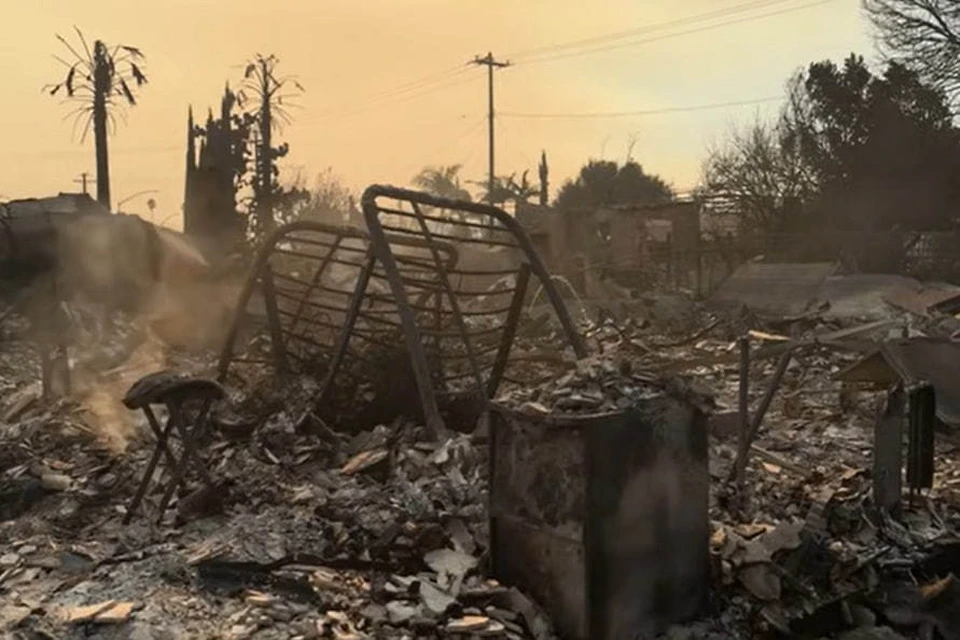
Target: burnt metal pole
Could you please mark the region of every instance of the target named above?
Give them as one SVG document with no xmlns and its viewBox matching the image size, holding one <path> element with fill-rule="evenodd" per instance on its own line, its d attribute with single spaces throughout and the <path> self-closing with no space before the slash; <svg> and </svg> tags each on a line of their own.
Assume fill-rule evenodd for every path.
<svg viewBox="0 0 960 640">
<path fill-rule="evenodd" d="M 743 337 L 738 340 L 740 353 L 738 413 L 739 420 L 738 441 L 738 460 L 743 457 L 742 452 L 749 449 L 749 381 L 750 347 L 749 338 Z M 735 463 L 733 470 L 735 475 L 739 464 Z"/>
<path fill-rule="evenodd" d="M 906 395 L 902 383 L 898 383 L 888 390 L 886 401 L 878 416 L 874 427 L 873 470 L 873 497 L 875 506 L 890 513 L 896 513 L 900 510 L 902 494 L 903 458 L 903 433 L 904 411 L 906 404 Z"/>
<path fill-rule="evenodd" d="M 731 478 L 735 479 L 738 487 L 743 485 L 750 451 L 757 436 L 764 417 L 770 406 L 773 399 L 793 356 L 792 349 L 781 355 L 773 375 L 768 384 L 765 392 L 754 416 L 750 420 L 748 410 L 744 409 L 748 400 L 744 400 L 746 394 L 744 382 L 745 378 L 741 378 L 741 429 L 744 429 L 744 419 L 747 426 L 746 431 L 741 431 L 738 453 L 731 474 Z M 747 366 L 747 375 L 749 372 L 749 354 L 744 361 Z M 741 377 L 745 370 L 741 369 Z M 745 338 L 743 344 L 748 344 Z"/>
<path fill-rule="evenodd" d="M 492 200 L 495 182 L 494 123 L 494 102 L 493 73 L 495 68 L 503 68 L 511 65 L 509 62 L 496 60 L 491 51 L 484 57 L 476 56 L 471 64 L 487 66 L 488 72 L 488 186 L 487 201 L 492 204 Z"/>
</svg>

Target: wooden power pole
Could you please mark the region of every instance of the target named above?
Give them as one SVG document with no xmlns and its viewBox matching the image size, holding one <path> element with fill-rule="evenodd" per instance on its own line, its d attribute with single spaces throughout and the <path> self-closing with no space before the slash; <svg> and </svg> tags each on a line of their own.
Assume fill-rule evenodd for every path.
<svg viewBox="0 0 960 640">
<path fill-rule="evenodd" d="M 493 196 L 495 181 L 494 142 L 494 102 L 493 79 L 493 72 L 495 68 L 503 68 L 511 65 L 505 61 L 497 61 L 493 56 L 491 51 L 484 57 L 476 56 L 471 64 L 487 66 L 488 70 L 488 139 L 489 151 L 488 182 L 488 193 L 487 198 L 490 202 Z"/>
<path fill-rule="evenodd" d="M 82 186 L 83 193 L 86 194 L 88 193 L 88 186 L 87 188 L 88 178 L 94 177 L 89 174 L 90 173 L 84 172 L 80 174 L 80 178 L 73 181 L 76 183 L 80 183 Z"/>
</svg>

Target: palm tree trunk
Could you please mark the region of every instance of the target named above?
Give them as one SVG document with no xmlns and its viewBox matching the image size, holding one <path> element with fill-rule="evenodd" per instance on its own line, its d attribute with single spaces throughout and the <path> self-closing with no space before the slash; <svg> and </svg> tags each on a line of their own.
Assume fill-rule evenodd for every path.
<svg viewBox="0 0 960 640">
<path fill-rule="evenodd" d="M 260 136 L 261 151 L 260 156 L 260 169 L 258 177 L 260 184 L 260 195 L 258 207 L 260 233 L 267 234 L 273 229 L 273 208 L 272 197 L 273 193 L 272 184 L 273 154 L 271 137 L 272 129 L 272 123 L 270 82 L 271 74 L 267 60 L 261 60 L 261 89 Z"/>
<path fill-rule="evenodd" d="M 111 210 L 110 184 L 109 174 L 108 149 L 106 95 L 100 91 L 95 91 L 93 106 L 93 123 L 95 142 L 97 189 L 97 201 L 109 211 Z"/>
<path fill-rule="evenodd" d="M 261 147 L 260 186 L 261 196 L 259 205 L 260 227 L 264 234 L 269 233 L 273 228 L 272 189 L 272 166 L 271 113 L 269 99 L 263 102 L 260 125 L 261 129 L 260 141 Z"/>
</svg>

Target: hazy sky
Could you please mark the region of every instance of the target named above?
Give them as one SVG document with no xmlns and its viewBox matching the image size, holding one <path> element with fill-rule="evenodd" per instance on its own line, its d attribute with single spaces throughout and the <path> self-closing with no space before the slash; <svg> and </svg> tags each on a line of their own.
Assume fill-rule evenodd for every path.
<svg viewBox="0 0 960 640">
<path fill-rule="evenodd" d="M 158 189 L 155 221 L 179 228 L 182 199 L 187 106 L 192 104 L 199 116 L 218 104 L 225 80 L 238 81 L 244 60 L 256 52 L 277 54 L 284 72 L 296 75 L 307 90 L 281 138 L 291 143 L 286 175 L 300 169 L 309 181 L 328 166 L 356 191 L 375 181 L 405 186 L 424 165 L 461 163 L 466 178 L 484 180 L 487 158 L 485 69 L 465 65 L 475 55 L 491 51 L 518 64 L 496 73 L 497 125 L 497 171 L 502 174 L 530 169 L 533 180 L 541 148 L 547 151 L 554 189 L 590 158 L 624 159 L 632 139 L 634 158 L 682 191 L 695 185 L 706 150 L 736 123 L 775 113 L 777 102 L 614 118 L 524 118 L 507 114 L 559 114 L 658 110 L 780 97 L 788 76 L 803 64 L 856 51 L 872 57 L 873 49 L 857 0 L 757 0 L 750 12 L 719 14 L 748 0 L 442 0 L 231 0 L 89 0 L 2 0 L 5 27 L 0 70 L 6 79 L 4 152 L 0 157 L 0 200 L 80 190 L 74 179 L 95 167 L 91 138 L 81 144 L 64 117 L 69 109 L 41 91 L 42 84 L 61 79 L 63 68 L 51 55 L 64 53 L 55 32 L 75 40 L 74 24 L 89 38 L 139 46 L 147 56 L 146 71 L 150 81 L 110 141 L 113 203 L 141 190 Z M 673 22 L 633 37 L 634 45 L 539 62 L 529 50 Z M 123 210 L 146 214 L 146 195 L 129 201 Z M 717 11 L 713 20 L 690 21 L 690 17 Z M 430 76 L 431 82 L 398 87 Z M 606 39 L 603 46 L 625 42 Z"/>
</svg>

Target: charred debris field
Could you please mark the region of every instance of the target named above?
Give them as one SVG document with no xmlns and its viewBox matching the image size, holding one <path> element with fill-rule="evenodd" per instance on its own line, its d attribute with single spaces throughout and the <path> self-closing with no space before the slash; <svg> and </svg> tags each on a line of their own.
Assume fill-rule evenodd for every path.
<svg viewBox="0 0 960 640">
<path fill-rule="evenodd" d="M 208 479 L 172 493 L 167 512 L 158 514 L 161 491 L 148 491 L 134 514 L 129 509 L 156 443 L 144 414 L 119 403 L 136 378 L 159 369 L 179 372 L 160 384 L 212 375 L 217 357 L 168 347 L 121 314 L 72 307 L 84 359 L 105 363 L 62 397 L 44 399 L 24 319 L 13 312 L 4 316 L 0 376 L 4 393 L 0 429 L 0 620 L 7 638 L 534 638 L 577 637 L 577 605 L 562 606 L 566 592 L 601 590 L 596 575 L 562 565 L 566 556 L 546 558 L 505 525 L 521 514 L 557 539 L 584 541 L 577 528 L 595 532 L 582 553 L 610 557 L 633 545 L 664 545 L 649 536 L 663 518 L 690 517 L 694 534 L 661 547 L 675 566 L 698 557 L 676 580 L 702 588 L 689 611 L 666 614 L 652 602 L 665 583 L 608 582 L 591 606 L 604 612 L 603 598 L 633 609 L 608 615 L 605 637 L 626 637 L 617 616 L 669 638 L 832 637 L 855 638 L 958 638 L 957 519 L 960 479 L 951 429 L 939 428 L 929 462 L 910 444 L 907 482 L 928 463 L 929 488 L 907 489 L 885 508 L 877 508 L 879 425 L 897 398 L 881 387 L 855 391 L 839 380 L 894 333 L 909 323 L 913 341 L 934 340 L 943 325 L 888 306 L 881 321 L 810 315 L 785 321 L 722 311 L 677 296 L 658 312 L 624 321 L 581 322 L 578 327 L 594 355 L 577 361 L 558 337 L 556 326 L 525 313 L 517 339 L 542 357 L 521 362 L 525 384 L 505 382 L 492 411 L 467 424 L 454 422 L 440 439 L 415 416 L 401 415 L 361 430 L 343 428 L 312 403 L 319 382 L 308 375 L 288 376 L 281 385 L 254 378 L 231 386 L 213 404 L 208 429 L 192 443 L 199 466 L 184 465 L 184 475 Z M 677 408 L 698 415 L 705 449 L 676 470 L 656 456 L 619 464 L 627 433 L 656 422 L 663 442 L 675 437 L 687 418 L 666 415 Z M 599 471 L 618 464 L 644 467 L 641 496 L 603 507 L 604 485 L 625 481 Z M 604 418 L 639 410 L 649 415 L 625 429 L 610 428 L 615 444 L 583 444 L 544 426 L 586 421 L 584 440 L 603 440 Z M 349 414 L 381 401 L 377 389 L 356 396 Z M 607 541 L 590 522 L 594 517 L 621 532 Z M 490 471 L 514 474 L 506 490 L 491 484 Z M 701 463 L 703 498 L 685 480 Z M 750 414 L 744 422 L 739 411 L 744 373 Z M 665 572 L 646 559 L 634 567 L 642 575 Z M 649 437 L 639 450 L 670 449 Z M 743 440 L 752 421 L 758 424 L 754 441 Z M 666 615 L 683 619 L 643 626 Z"/>
<path fill-rule="evenodd" d="M 52 62 L 29 37 L 11 39 L 27 69 L 42 57 L 50 85 L 17 72 L 5 103 L 15 123 L 47 114 L 39 100 L 60 102 L 77 142 L 90 141 L 95 164 L 84 165 L 29 125 L 11 129 L 0 206 L 0 637 L 18 640 L 219 638 L 226 640 L 386 639 L 683 640 L 716 639 L 960 640 L 960 300 L 959 219 L 960 145 L 956 2 L 868 0 L 858 3 L 752 0 L 659 23 L 528 48 L 537 28 L 577 15 L 528 6 L 499 44 L 522 47 L 461 60 L 451 69 L 366 95 L 365 87 L 459 50 L 500 22 L 467 14 L 403 6 L 405 25 L 457 38 L 407 38 L 384 59 L 385 31 L 365 29 L 372 9 L 323 15 L 338 38 L 317 38 L 303 8 L 261 2 L 262 20 L 202 12 L 212 34 L 263 43 L 265 20 L 280 30 L 279 53 L 254 53 L 217 80 L 203 36 L 174 48 L 182 16 L 134 15 L 129 32 L 155 53 L 78 28 L 55 36 Z M 826 35 L 859 46 L 869 30 L 879 54 L 798 61 L 781 98 L 727 95 L 690 104 L 640 104 L 679 79 L 708 93 L 717 73 L 696 51 L 721 48 L 749 92 L 780 56 L 756 56 L 742 30 L 734 48 L 708 38 L 731 25 L 757 30 L 766 49 L 788 42 L 820 57 Z M 649 74 L 638 104 L 608 105 L 614 73 L 636 86 L 637 53 L 597 58 L 597 74 L 539 73 L 539 65 L 691 35 L 671 57 L 670 73 Z M 669 135 L 637 137 L 634 117 L 699 114 L 748 107 L 757 114 L 704 151 L 696 181 L 650 172 L 665 157 L 676 172 L 695 169 L 687 153 L 715 119 L 672 121 Z M 486 166 L 430 164 L 403 181 L 416 189 L 377 184 L 353 190 L 362 173 L 407 172 L 408 161 L 449 162 L 486 123 Z M 469 71 L 486 75 L 485 118 L 433 93 L 459 87 L 476 108 Z M 509 66 L 527 74 L 515 112 L 496 103 L 493 87 Z M 330 166 L 308 187 L 300 163 L 321 156 L 354 173 L 347 182 Z M 167 175 L 185 124 L 181 188 Z M 380 105 L 432 96 L 383 120 Z M 74 183 L 83 191 L 27 198 L 25 194 Z M 626 142 L 624 161 L 606 159 L 607 140 Z M 576 161 L 603 130 L 602 157 Z M 794 11 L 831 11 L 831 29 Z M 129 113 L 133 146 L 112 138 Z M 219 105 L 190 104 L 207 83 Z M 307 91 L 297 70 L 324 76 Z M 411 57 L 419 39 L 430 43 L 429 55 Z M 284 130 L 307 114 L 292 143 Z M 548 113 L 521 103 L 538 94 Z M 340 130 L 341 117 L 368 121 Z"/>
</svg>

